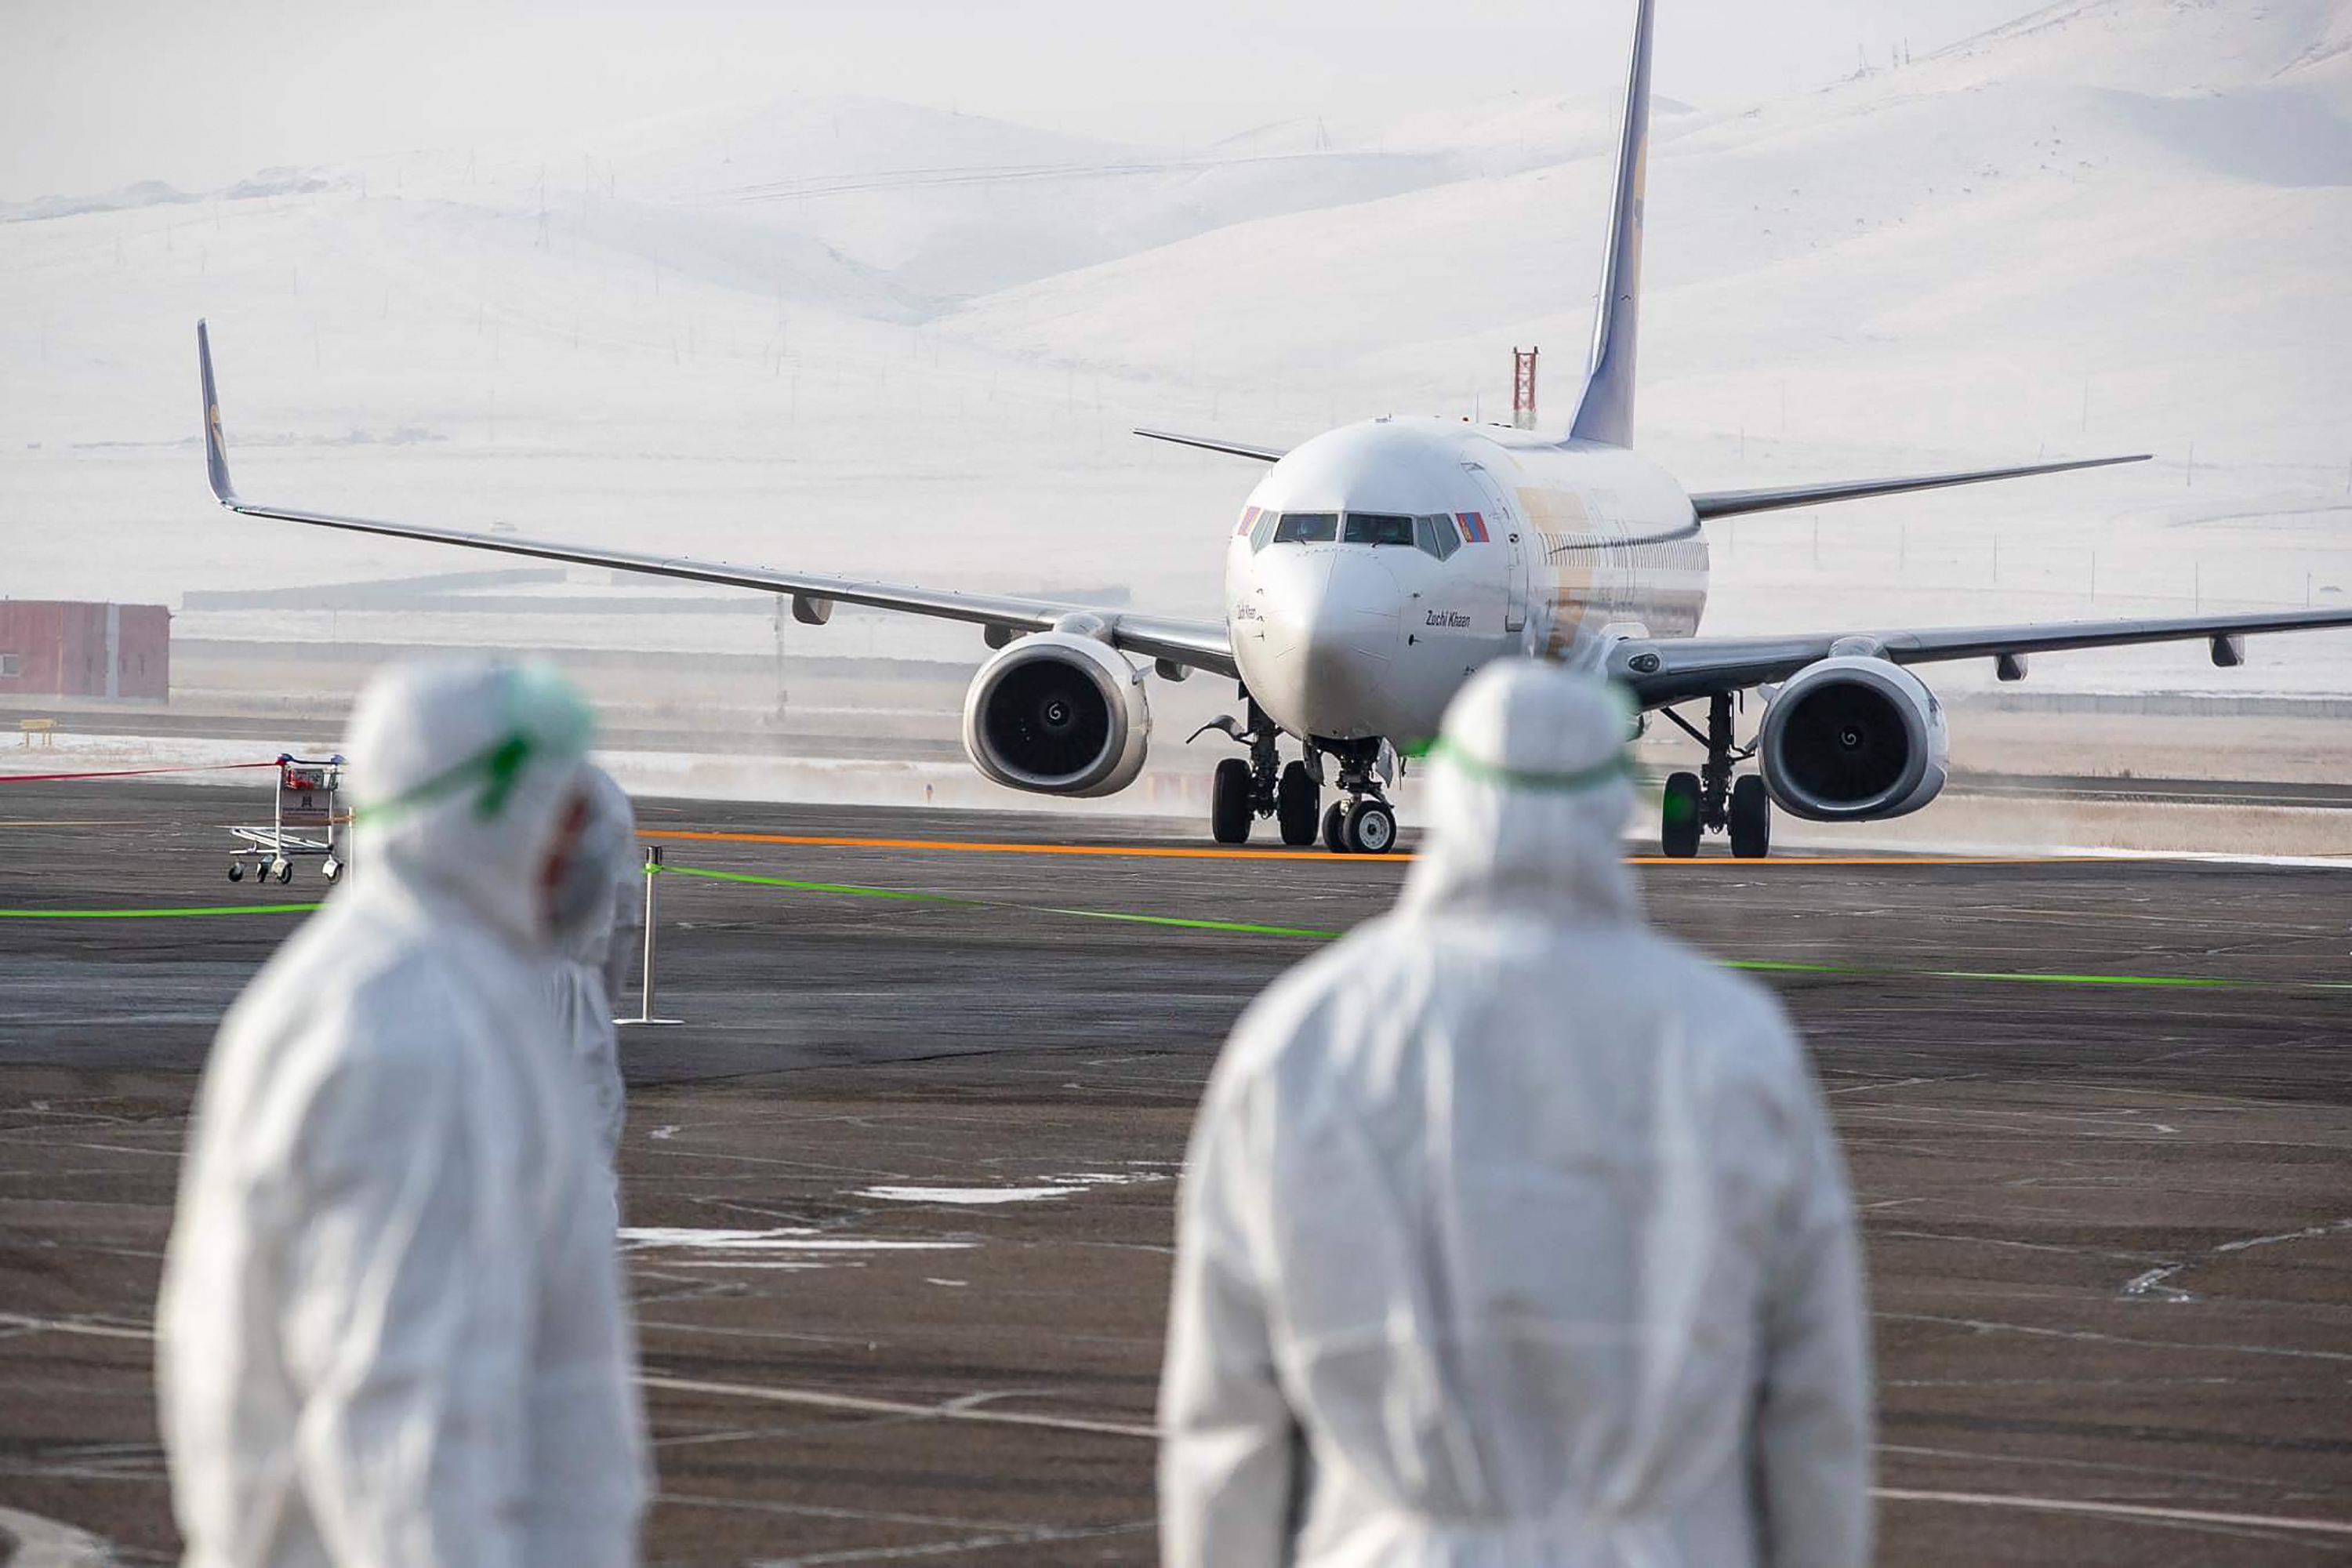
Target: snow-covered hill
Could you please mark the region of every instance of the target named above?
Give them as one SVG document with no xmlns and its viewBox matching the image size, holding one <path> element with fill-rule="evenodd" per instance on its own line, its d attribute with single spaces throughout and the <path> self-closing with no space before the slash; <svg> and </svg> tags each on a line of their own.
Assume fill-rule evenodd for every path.
<svg viewBox="0 0 2352 1568">
<path fill-rule="evenodd" d="M 185 590 L 397 575 L 459 564 L 421 546 L 305 534 L 220 517 L 201 490 L 190 323 L 212 317 L 243 488 L 345 509 L 1013 592 L 1120 581 L 1141 604 L 1210 614 L 1223 523 L 1255 477 L 1249 464 L 1144 446 L 1123 432 L 1143 421 L 1278 442 L 1388 409 L 1494 415 L 1507 396 L 1508 349 L 1541 342 L 1549 410 L 1564 418 L 1586 335 L 1614 105 L 1612 61 L 1559 94 L 1327 119 L 1279 117 L 1206 148 L 1132 147 L 905 105 L 806 94 L 630 123 L 572 142 L 404 153 L 186 194 L 152 184 L 0 209 L 0 593 L 173 601 Z M 2301 601 L 2352 592 L 2352 0 L 2072 0 L 1899 68 L 1759 106 L 1661 107 L 1650 195 L 1643 441 L 1696 488 L 2115 449 L 2160 452 L 2145 468 L 1736 525 L 1718 535 L 1716 628 L 1876 624 Z M 2051 661 L 2057 679 L 2344 689 L 2352 654 L 2343 638 L 2258 644 L 2258 670 L 2216 678 L 2187 652 Z M 977 655 L 968 631 L 909 626 L 910 652 Z"/>
</svg>

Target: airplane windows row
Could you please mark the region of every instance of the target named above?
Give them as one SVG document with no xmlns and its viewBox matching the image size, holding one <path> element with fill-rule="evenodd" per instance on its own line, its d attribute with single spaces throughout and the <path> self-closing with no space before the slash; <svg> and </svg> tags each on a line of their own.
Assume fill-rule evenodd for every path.
<svg viewBox="0 0 2352 1568">
<path fill-rule="evenodd" d="M 1460 548 L 1463 541 L 1450 515 L 1422 516 L 1348 512 L 1344 519 L 1337 512 L 1276 512 L 1269 510 L 1262 513 L 1252 526 L 1248 538 L 1254 553 L 1274 543 L 1346 543 L 1414 548 L 1439 560 L 1446 560 Z"/>
</svg>

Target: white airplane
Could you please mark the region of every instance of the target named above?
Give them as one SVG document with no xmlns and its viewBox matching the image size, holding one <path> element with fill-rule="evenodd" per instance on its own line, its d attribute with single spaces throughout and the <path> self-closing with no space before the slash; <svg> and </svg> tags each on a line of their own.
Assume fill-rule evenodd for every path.
<svg viewBox="0 0 2352 1568">
<path fill-rule="evenodd" d="M 1025 599 L 993 597 L 333 515 L 242 500 L 230 482 L 206 331 L 197 327 L 210 487 L 222 506 L 243 514 L 790 595 L 797 621 L 823 626 L 839 602 L 980 624 L 992 649 L 965 701 L 962 739 L 973 765 L 995 783 L 1045 795 L 1105 796 L 1128 787 L 1142 770 L 1150 731 L 1147 676 L 1181 680 L 1195 669 L 1238 679 L 1245 718 L 1213 724 L 1248 750 L 1215 768 L 1211 822 L 1218 843 L 1244 843 L 1257 818 L 1275 817 L 1286 844 L 1376 855 L 1392 847 L 1397 826 L 1385 793 L 1469 674 L 1494 658 L 1532 654 L 1620 681 L 1643 716 L 1661 711 L 1706 749 L 1703 767 L 1666 780 L 1661 833 L 1667 856 L 1695 856 L 1704 831 L 1727 832 L 1735 857 L 1768 855 L 1773 806 L 1811 820 L 1863 822 L 1918 811 L 1944 788 L 1948 736 L 1941 703 L 1908 666 L 1990 658 L 2003 680 L 2021 679 L 2033 652 L 2206 638 L 2218 666 L 2241 664 L 2245 634 L 2352 626 L 2352 610 L 1736 637 L 1699 637 L 1709 560 L 1702 525 L 1713 519 L 2141 460 L 2123 458 L 1908 478 L 1695 495 L 1632 449 L 1654 0 L 1638 0 L 1612 211 L 1587 382 L 1566 437 L 1433 418 L 1383 417 L 1335 429 L 1291 450 L 1149 430 L 1137 434 L 1268 463 L 1228 541 L 1222 623 Z M 1767 700 L 1753 740 L 1737 742 L 1734 700 L 1757 688 Z M 1675 706 L 1705 701 L 1704 730 Z M 1345 799 L 1323 807 L 1327 778 Z M 1286 736 L 1303 754 L 1282 765 Z"/>
</svg>

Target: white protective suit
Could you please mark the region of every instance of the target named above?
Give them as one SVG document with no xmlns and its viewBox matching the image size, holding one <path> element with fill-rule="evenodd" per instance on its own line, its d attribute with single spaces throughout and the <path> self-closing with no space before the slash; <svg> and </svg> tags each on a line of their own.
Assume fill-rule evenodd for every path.
<svg viewBox="0 0 2352 1568">
<path fill-rule="evenodd" d="M 602 1565 L 632 1563 L 647 1477 L 635 1353 L 599 1161 L 575 1076 L 566 1070 L 545 999 L 551 893 L 541 886 L 578 820 L 588 713 L 552 673 L 469 661 L 395 667 L 362 694 L 347 744 L 359 841 L 352 880 L 268 963 L 226 1017 L 204 1076 L 158 1306 L 160 1416 L 189 1564 Z"/>
<path fill-rule="evenodd" d="M 618 1057 L 614 1012 L 633 967 L 645 917 L 646 873 L 636 855 L 634 813 L 626 795 L 606 773 L 592 765 L 585 769 L 589 814 L 577 843 L 584 863 L 600 872 L 608 885 L 555 931 L 556 958 L 548 984 L 567 1060 L 589 1101 L 589 1122 L 606 1169 L 613 1169 L 626 1121 L 625 1089 Z"/>
<path fill-rule="evenodd" d="M 1566 1568 L 1848 1568 L 1871 1554 L 1869 1370 L 1856 1229 L 1840 1159 L 1802 1049 L 1769 994 L 1646 927 L 1618 842 L 1633 799 L 1623 749 L 1628 716 L 1604 687 L 1552 668 L 1515 660 L 1481 673 L 1455 701 L 1430 764 L 1431 830 L 1397 909 L 1291 973 L 1246 1012 L 1214 1070 L 1193 1134 L 1183 1189 L 1160 1409 L 1161 1552 L 1169 1564 L 1549 1564 Z"/>
</svg>

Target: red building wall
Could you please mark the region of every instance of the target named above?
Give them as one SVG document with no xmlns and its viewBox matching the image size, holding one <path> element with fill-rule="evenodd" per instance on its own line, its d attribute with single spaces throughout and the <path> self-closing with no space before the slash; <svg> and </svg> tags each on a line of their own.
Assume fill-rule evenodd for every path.
<svg viewBox="0 0 2352 1568">
<path fill-rule="evenodd" d="M 112 605 L 108 604 L 0 600 L 0 693 L 168 700 L 169 688 L 170 612 L 163 605 Z"/>
</svg>

